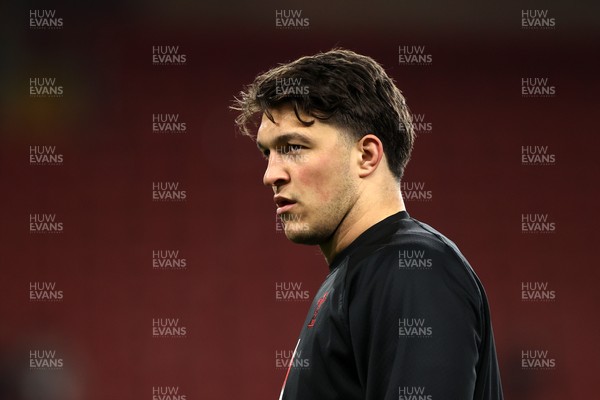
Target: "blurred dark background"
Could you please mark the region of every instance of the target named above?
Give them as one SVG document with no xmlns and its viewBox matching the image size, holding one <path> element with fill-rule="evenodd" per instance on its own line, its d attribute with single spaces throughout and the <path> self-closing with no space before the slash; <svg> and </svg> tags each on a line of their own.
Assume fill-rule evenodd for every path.
<svg viewBox="0 0 600 400">
<path fill-rule="evenodd" d="M 309 301 L 283 302 L 276 299 L 276 282 L 297 282 L 313 296 L 329 269 L 317 248 L 292 245 L 277 228 L 270 191 L 260 183 L 265 164 L 251 140 L 235 133 L 231 99 L 261 71 L 303 55 L 342 46 L 376 58 L 397 82 L 412 110 L 432 128 L 420 134 L 404 180 L 432 192 L 431 202 L 408 201 L 408 213 L 445 233 L 458 244 L 484 283 L 489 296 L 506 399 L 526 400 L 591 398 L 598 394 L 598 261 L 591 251 L 597 245 L 599 66 L 599 2 L 527 1 L 523 2 L 361 1 L 254 1 L 105 1 L 101 2 L 5 1 L 0 6 L 0 219 L 0 399 L 150 399 L 156 387 L 175 387 L 189 399 L 276 399 L 286 370 L 276 368 L 276 351 L 293 350 Z M 184 338 L 152 338 L 152 320 L 175 317 L 188 330 Z M 522 282 L 546 283 L 556 293 L 554 302 L 526 302 L 521 299 Z M 185 202 L 153 202 L 152 183 L 169 181 L 186 191 Z M 30 97 L 30 79 L 34 77 L 54 78 L 64 90 L 62 97 Z M 153 250 L 177 250 L 188 266 L 179 270 L 153 269 Z M 526 350 L 546 350 L 556 366 L 548 370 L 523 370 L 520 359 Z M 152 46 L 177 46 L 186 59 L 182 65 L 152 65 Z M 521 78 L 546 78 L 555 91 L 554 97 L 522 97 Z M 53 350 L 65 365 L 55 370 L 30 370 L 31 350 Z M 152 132 L 152 116 L 158 113 L 177 115 L 187 125 L 184 133 Z M 53 214 L 65 227 L 60 233 L 30 233 L 30 214 Z M 30 300 L 30 282 L 54 282 L 64 296 L 60 302 Z M 550 165 L 522 165 L 522 146 L 546 146 L 556 161 Z M 64 21 L 61 29 L 32 29 L 29 10 L 52 10 Z M 546 215 L 557 230 L 531 234 L 520 231 L 522 214 Z M 422 46 L 433 61 L 427 65 L 399 64 L 399 46 Z M 555 23 L 552 29 L 522 27 L 522 10 L 546 10 Z M 53 146 L 63 159 L 58 165 L 31 165 L 31 146 Z M 275 10 L 298 10 L 309 23 L 302 29 L 277 28 Z"/>
</svg>

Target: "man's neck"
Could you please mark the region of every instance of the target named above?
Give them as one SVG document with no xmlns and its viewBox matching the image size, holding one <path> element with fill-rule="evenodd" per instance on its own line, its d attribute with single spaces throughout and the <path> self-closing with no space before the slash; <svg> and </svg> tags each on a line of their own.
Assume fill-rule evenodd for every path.
<svg viewBox="0 0 600 400">
<path fill-rule="evenodd" d="M 358 203 L 353 207 L 342 221 L 333 235 L 328 241 L 319 245 L 321 250 L 327 261 L 330 265 L 336 256 L 353 242 L 357 238 L 368 229 L 372 226 L 392 215 L 405 210 L 405 206 L 399 191 L 396 196 L 396 194 L 385 200 L 381 198 L 377 201 L 365 201 Z"/>
</svg>

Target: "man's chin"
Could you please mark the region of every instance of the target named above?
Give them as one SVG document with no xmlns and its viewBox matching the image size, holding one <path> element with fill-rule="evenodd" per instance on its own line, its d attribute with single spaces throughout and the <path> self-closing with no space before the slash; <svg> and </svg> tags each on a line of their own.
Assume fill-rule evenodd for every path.
<svg viewBox="0 0 600 400">
<path fill-rule="evenodd" d="M 298 235 L 287 235 L 286 233 L 287 238 L 294 243 L 298 244 L 309 245 L 316 245 L 320 244 L 320 241 L 314 239 L 314 238 Z"/>
<path fill-rule="evenodd" d="M 287 238 L 291 241 L 297 244 L 313 245 L 317 245 L 322 244 L 323 240 L 320 235 L 316 235 L 315 233 L 310 231 L 306 226 L 294 226 L 291 224 L 286 226 L 284 232 Z"/>
</svg>

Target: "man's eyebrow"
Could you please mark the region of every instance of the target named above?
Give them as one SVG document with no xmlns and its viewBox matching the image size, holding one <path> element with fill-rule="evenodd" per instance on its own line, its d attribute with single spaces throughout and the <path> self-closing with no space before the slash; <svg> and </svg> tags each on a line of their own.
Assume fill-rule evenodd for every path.
<svg viewBox="0 0 600 400">
<path fill-rule="evenodd" d="M 311 143 L 311 139 L 305 135 L 297 132 L 289 132 L 278 136 L 274 139 L 272 144 L 276 147 L 289 142 L 289 141 L 296 140 L 300 141 L 304 143 Z M 261 151 L 265 151 L 269 147 L 257 140 L 257 146 Z"/>
</svg>

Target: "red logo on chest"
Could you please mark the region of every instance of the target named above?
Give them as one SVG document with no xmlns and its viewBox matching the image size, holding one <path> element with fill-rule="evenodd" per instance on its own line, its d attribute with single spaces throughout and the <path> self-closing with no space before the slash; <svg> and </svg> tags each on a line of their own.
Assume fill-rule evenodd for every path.
<svg viewBox="0 0 600 400">
<path fill-rule="evenodd" d="M 321 307 L 325 301 L 327 297 L 329 292 L 326 292 L 317 302 L 317 304 L 313 315 L 307 327 L 310 328 L 314 327 L 316 319 Z"/>
</svg>

